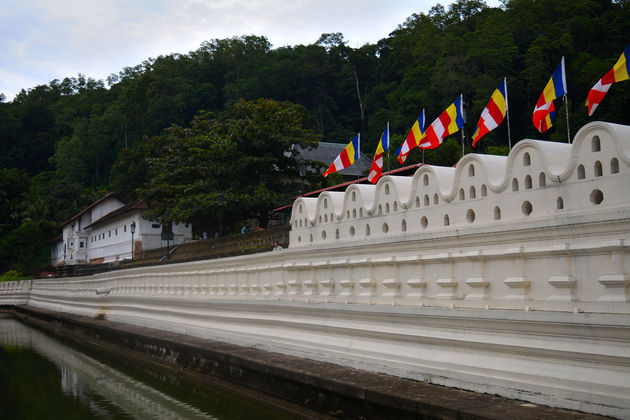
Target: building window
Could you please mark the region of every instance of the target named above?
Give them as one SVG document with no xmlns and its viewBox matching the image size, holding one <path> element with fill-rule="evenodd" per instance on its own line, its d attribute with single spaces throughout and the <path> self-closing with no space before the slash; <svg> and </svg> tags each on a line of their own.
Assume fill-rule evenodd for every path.
<svg viewBox="0 0 630 420">
<path fill-rule="evenodd" d="M 523 166 L 530 166 L 531 164 L 531 159 L 529 153 L 525 152 L 523 156 Z"/>
<path fill-rule="evenodd" d="M 495 206 L 494 211 L 494 220 L 500 220 L 501 218 L 501 211 L 499 207 L 497 206 Z"/>
<path fill-rule="evenodd" d="M 515 178 L 513 178 L 512 183 L 512 191 L 518 191 L 519 189 L 518 184 L 518 180 Z"/>
<path fill-rule="evenodd" d="M 563 197 L 558 197 L 557 200 L 557 209 L 564 209 Z"/>
<path fill-rule="evenodd" d="M 115 230 L 115 234 L 117 237 L 117 227 Z"/>
<path fill-rule="evenodd" d="M 530 175 L 526 175 L 524 185 L 525 183 L 525 189 L 531 189 L 532 187 L 532 180 Z"/>
<path fill-rule="evenodd" d="M 546 185 L 546 176 L 544 172 L 541 172 L 539 175 L 539 187 L 545 187 Z"/>
<path fill-rule="evenodd" d="M 84 242 L 82 241 L 80 241 L 80 248 L 84 248 Z"/>
<path fill-rule="evenodd" d="M 468 173 L 469 177 L 474 177 L 475 175 L 475 170 L 474 165 L 471 164 L 468 169 Z"/>
<path fill-rule="evenodd" d="M 160 224 L 152 224 L 152 228 L 158 229 L 162 227 L 161 226 Z"/>
<path fill-rule="evenodd" d="M 126 229 L 126 225 L 123 226 L 123 231 L 126 232 L 127 230 Z"/>
</svg>

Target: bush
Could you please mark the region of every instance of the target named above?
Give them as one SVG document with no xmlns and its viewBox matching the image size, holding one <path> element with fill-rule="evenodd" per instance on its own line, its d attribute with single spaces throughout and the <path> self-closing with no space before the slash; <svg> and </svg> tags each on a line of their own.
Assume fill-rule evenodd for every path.
<svg viewBox="0 0 630 420">
<path fill-rule="evenodd" d="M 9 281 L 16 281 L 28 279 L 30 278 L 15 270 L 10 270 L 0 276 L 0 282 Z"/>
</svg>

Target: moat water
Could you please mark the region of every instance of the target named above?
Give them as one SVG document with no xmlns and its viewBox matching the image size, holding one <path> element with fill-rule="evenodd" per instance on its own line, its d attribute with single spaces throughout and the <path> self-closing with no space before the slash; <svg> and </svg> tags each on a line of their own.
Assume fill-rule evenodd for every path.
<svg viewBox="0 0 630 420">
<path fill-rule="evenodd" d="M 218 385 L 210 386 L 168 371 L 164 371 L 106 352 L 94 347 L 70 345 L 39 330 L 24 324 L 7 314 L 0 314 L 0 419 L 126 419 L 130 418 L 147 419 L 290 419 L 296 417 L 280 409 Z"/>
</svg>

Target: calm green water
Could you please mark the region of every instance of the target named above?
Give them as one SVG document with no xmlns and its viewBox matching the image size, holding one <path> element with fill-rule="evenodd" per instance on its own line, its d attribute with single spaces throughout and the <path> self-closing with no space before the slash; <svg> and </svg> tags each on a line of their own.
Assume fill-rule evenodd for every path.
<svg viewBox="0 0 630 420">
<path fill-rule="evenodd" d="M 236 395 L 227 390 L 191 381 L 176 375 L 108 354 L 94 348 L 71 346 L 30 327 L 7 315 L 0 313 L 0 419 L 126 419 L 130 418 L 149 419 L 287 419 L 296 418 L 287 413 L 279 412 L 241 395 Z"/>
</svg>

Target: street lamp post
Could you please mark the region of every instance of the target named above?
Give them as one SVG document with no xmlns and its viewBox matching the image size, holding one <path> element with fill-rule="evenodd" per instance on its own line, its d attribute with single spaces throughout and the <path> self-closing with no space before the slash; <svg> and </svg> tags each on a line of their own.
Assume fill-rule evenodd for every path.
<svg viewBox="0 0 630 420">
<path fill-rule="evenodd" d="M 301 179 L 301 186 L 300 195 L 304 194 L 304 179 L 306 175 L 306 165 L 304 161 L 300 161 L 298 164 L 298 168 L 299 176 Z"/>
<path fill-rule="evenodd" d="M 136 223 L 134 222 L 132 222 L 130 226 L 131 235 L 132 235 L 131 254 L 131 259 L 133 262 L 134 256 L 134 236 L 136 228 Z"/>
</svg>

